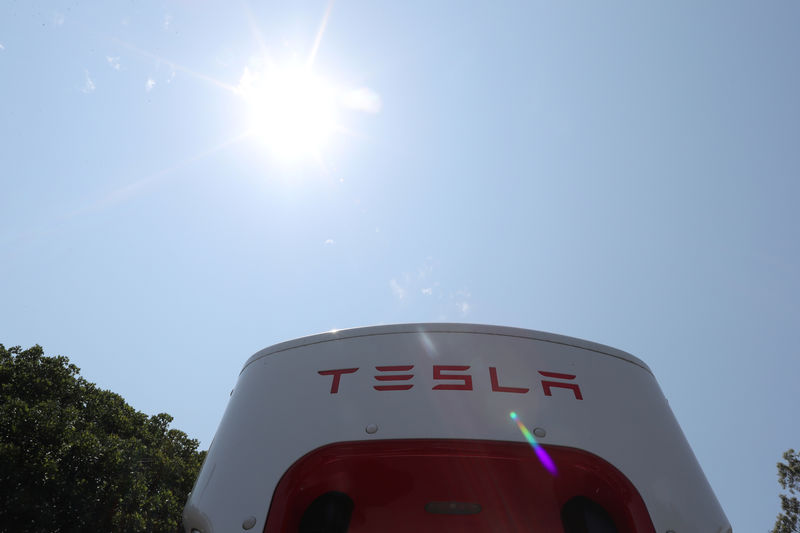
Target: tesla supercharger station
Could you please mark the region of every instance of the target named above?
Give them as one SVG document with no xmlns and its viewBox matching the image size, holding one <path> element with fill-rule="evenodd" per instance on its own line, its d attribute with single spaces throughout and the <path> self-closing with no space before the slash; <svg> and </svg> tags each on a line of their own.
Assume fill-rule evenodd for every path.
<svg viewBox="0 0 800 533">
<path fill-rule="evenodd" d="M 464 324 L 405 324 L 335 331 L 282 343 L 256 353 L 245 364 L 184 511 L 186 533 L 281 532 L 590 532 L 727 533 L 732 529 L 648 366 L 637 358 L 619 350 L 573 338 L 522 329 Z"/>
</svg>

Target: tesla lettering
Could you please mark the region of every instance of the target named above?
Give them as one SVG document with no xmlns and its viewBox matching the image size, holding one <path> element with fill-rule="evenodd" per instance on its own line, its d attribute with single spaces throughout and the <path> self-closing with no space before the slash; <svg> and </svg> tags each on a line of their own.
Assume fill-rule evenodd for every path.
<svg viewBox="0 0 800 533">
<path fill-rule="evenodd" d="M 432 370 L 433 381 L 444 381 L 434 385 L 431 390 L 458 391 L 473 391 L 473 375 L 467 372 L 471 367 L 467 365 L 433 365 Z M 415 365 L 374 366 L 377 373 L 373 375 L 375 382 L 373 389 L 377 391 L 407 391 L 414 387 L 412 371 Z M 570 390 L 576 400 L 584 400 L 579 384 L 573 381 L 577 375 L 539 370 L 538 373 L 545 379 L 541 379 L 542 390 L 545 396 L 552 396 L 555 388 Z M 530 387 L 513 386 L 506 384 L 501 386 L 497 367 L 488 367 L 488 373 L 492 392 L 523 394 L 530 392 Z M 360 368 L 350 368 L 323 370 L 317 372 L 321 376 L 332 376 L 330 394 L 338 394 L 343 374 L 355 374 Z"/>
</svg>

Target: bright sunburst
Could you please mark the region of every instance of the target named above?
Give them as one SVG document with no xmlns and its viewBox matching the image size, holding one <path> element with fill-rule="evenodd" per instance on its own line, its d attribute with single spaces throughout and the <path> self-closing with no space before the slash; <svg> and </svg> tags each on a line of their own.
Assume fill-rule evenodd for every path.
<svg viewBox="0 0 800 533">
<path fill-rule="evenodd" d="M 313 68 L 333 5 L 333 0 L 329 0 L 310 51 L 304 60 L 275 61 L 257 28 L 256 20 L 251 16 L 251 25 L 255 40 L 259 43 L 260 54 L 250 59 L 236 85 L 225 82 L 126 43 L 121 44 L 134 51 L 168 65 L 175 71 L 180 71 L 192 77 L 215 85 L 238 96 L 243 104 L 243 132 L 213 150 L 247 139 L 254 140 L 275 159 L 287 163 L 295 163 L 309 159 L 315 160 L 326 173 L 328 167 L 322 155 L 335 133 L 354 135 L 340 120 L 345 112 L 380 113 L 382 106 L 381 96 L 367 86 L 347 87 L 333 84 L 316 73 Z"/>
<path fill-rule="evenodd" d="M 310 66 L 301 64 L 276 65 L 270 63 L 259 69 L 245 69 L 238 88 L 247 105 L 248 133 L 261 142 L 279 158 L 291 160 L 311 155 L 317 157 L 337 127 L 337 95 L 332 85 L 312 72 Z"/>
</svg>

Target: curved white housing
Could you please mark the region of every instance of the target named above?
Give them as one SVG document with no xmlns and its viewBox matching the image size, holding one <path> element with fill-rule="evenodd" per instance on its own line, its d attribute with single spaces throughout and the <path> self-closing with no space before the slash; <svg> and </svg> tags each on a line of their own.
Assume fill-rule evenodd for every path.
<svg viewBox="0 0 800 533">
<path fill-rule="evenodd" d="M 243 531 L 243 523 L 254 531 L 263 531 L 273 493 L 283 474 L 302 456 L 322 446 L 339 442 L 384 439 L 469 439 L 526 442 L 508 414 L 514 411 L 531 431 L 539 427 L 539 443 L 587 450 L 608 462 L 628 478 L 641 495 L 656 531 L 727 533 L 731 527 L 649 368 L 639 359 L 613 348 L 568 337 L 515 328 L 460 324 L 411 324 L 361 328 L 325 333 L 279 344 L 258 352 L 246 362 L 184 512 L 186 532 L 214 533 Z"/>
</svg>

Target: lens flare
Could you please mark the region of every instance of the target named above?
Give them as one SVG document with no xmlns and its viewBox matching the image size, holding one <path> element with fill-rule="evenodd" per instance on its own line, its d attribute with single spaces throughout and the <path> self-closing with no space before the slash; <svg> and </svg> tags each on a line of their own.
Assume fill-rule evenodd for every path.
<svg viewBox="0 0 800 533">
<path fill-rule="evenodd" d="M 512 420 L 515 421 L 522 434 L 531 446 L 540 462 L 553 476 L 557 476 L 557 470 L 553 461 L 542 446 L 541 446 L 523 423 L 519 420 L 516 412 L 512 411 L 509 415 Z"/>
</svg>

